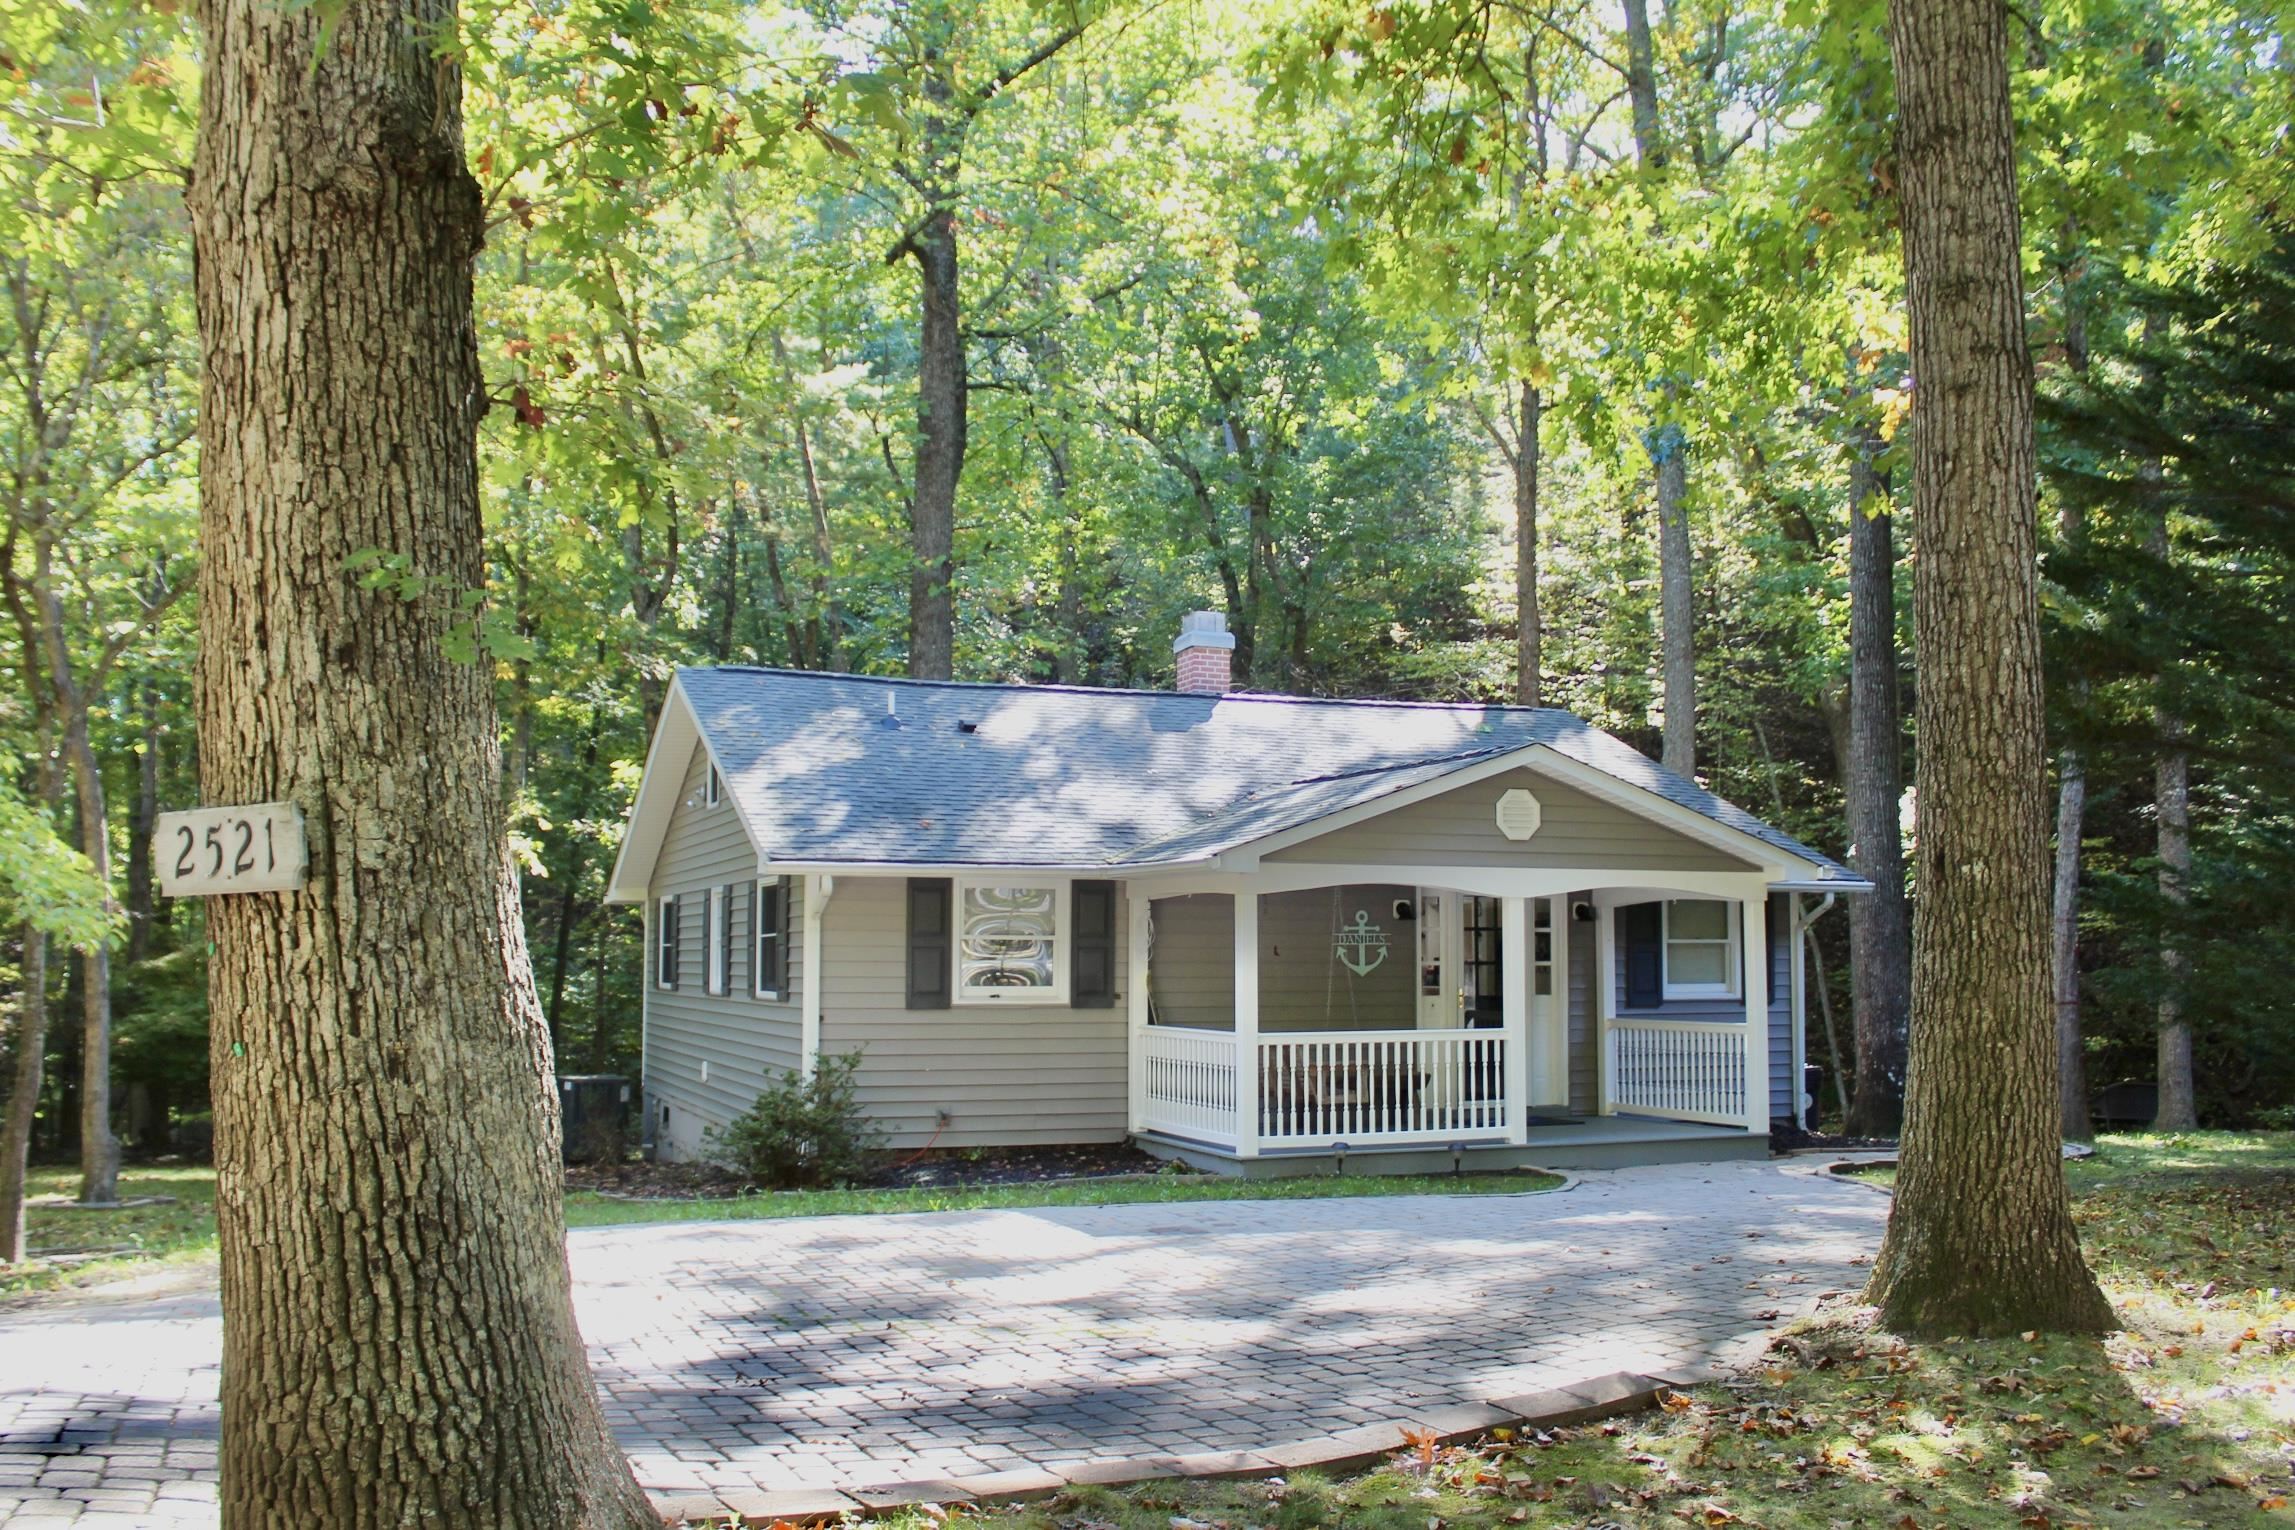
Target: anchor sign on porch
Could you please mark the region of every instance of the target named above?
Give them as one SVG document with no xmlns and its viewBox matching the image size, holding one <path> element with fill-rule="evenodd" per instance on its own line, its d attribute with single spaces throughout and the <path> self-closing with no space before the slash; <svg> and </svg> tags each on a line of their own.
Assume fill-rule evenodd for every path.
<svg viewBox="0 0 2295 1530">
<path fill-rule="evenodd" d="M 1336 931 L 1334 949 L 1337 959 L 1358 977 L 1364 977 L 1381 965 L 1386 958 L 1390 944 L 1389 939 L 1380 927 L 1369 922 L 1367 910 L 1358 910 L 1352 925 L 1343 925 Z"/>
</svg>

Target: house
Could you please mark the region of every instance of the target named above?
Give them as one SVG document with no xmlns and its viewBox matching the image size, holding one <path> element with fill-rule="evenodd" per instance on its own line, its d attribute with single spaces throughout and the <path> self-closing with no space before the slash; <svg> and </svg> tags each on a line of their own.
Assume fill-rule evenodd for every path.
<svg viewBox="0 0 2295 1530">
<path fill-rule="evenodd" d="M 1181 685 L 1172 692 L 943 683 L 737 667 L 680 670 L 658 725 L 608 895 L 647 910 L 643 1096 L 648 1137 L 665 1159 L 700 1155 L 708 1132 L 750 1106 L 768 1074 L 859 1050 L 859 1096 L 897 1149 L 1134 1141 L 1154 1152 L 1238 1173 L 1299 1172 L 1341 1159 L 1357 1170 L 1638 1162 L 1763 1154 L 1772 1122 L 1797 1115 L 1803 1051 L 1802 927 L 1838 894 L 1868 888 L 1849 871 L 1563 710 L 1229 694 L 1224 618 L 1196 612 L 1175 643 Z"/>
</svg>

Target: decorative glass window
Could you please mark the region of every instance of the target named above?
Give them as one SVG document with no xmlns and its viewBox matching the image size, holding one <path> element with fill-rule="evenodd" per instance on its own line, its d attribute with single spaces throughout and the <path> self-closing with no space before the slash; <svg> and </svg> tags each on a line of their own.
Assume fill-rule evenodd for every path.
<svg viewBox="0 0 2295 1530">
<path fill-rule="evenodd" d="M 959 1002 L 1065 1003 L 1068 985 L 1066 930 L 1068 889 L 1065 883 L 1020 884 L 958 881 L 956 887 L 955 996 Z"/>
<path fill-rule="evenodd" d="M 713 762 L 706 767 L 705 806 L 714 807 L 720 804 L 723 799 L 723 786 L 721 774 Z"/>
<path fill-rule="evenodd" d="M 677 984 L 678 969 L 679 899 L 672 896 L 659 899 L 656 923 L 656 984 L 663 989 L 674 989 Z"/>
<path fill-rule="evenodd" d="M 1726 900 L 1669 900 L 1664 906 L 1664 995 L 1666 999 L 1738 997 L 1739 992 L 1739 905 Z"/>
</svg>

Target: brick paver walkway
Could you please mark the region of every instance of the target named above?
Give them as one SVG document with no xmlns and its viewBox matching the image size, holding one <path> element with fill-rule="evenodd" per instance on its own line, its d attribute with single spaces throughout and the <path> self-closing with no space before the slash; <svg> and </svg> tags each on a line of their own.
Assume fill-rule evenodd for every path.
<svg viewBox="0 0 2295 1530">
<path fill-rule="evenodd" d="M 1169 1204 L 579 1230 L 571 1239 L 581 1321 L 614 1425 L 648 1488 L 668 1493 L 865 1485 L 1125 1457 L 1255 1449 L 1619 1370 L 1677 1374 L 1706 1363 L 1722 1343 L 1828 1291 L 1854 1289 L 1883 1226 L 1886 1198 L 1793 1164 L 1738 1163 L 1596 1172 L 1568 1192 L 1539 1196 Z M 0 1524 L 212 1525 L 219 1314 L 211 1292 L 147 1300 L 70 1302 L 0 1316 Z"/>
</svg>

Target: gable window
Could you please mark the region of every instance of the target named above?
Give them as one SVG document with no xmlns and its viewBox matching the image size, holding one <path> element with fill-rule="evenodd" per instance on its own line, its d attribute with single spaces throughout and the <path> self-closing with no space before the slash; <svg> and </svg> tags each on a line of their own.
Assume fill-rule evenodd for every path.
<svg viewBox="0 0 2295 1530">
<path fill-rule="evenodd" d="M 1733 998 L 1740 994 L 1739 951 L 1739 906 L 1731 901 L 1679 899 L 1663 904 L 1664 995 L 1667 1000 L 1697 998 Z"/>
<path fill-rule="evenodd" d="M 753 989 L 759 999 L 781 1000 L 787 996 L 788 922 L 788 878 L 763 878 L 752 884 L 751 905 L 754 934 Z"/>
<path fill-rule="evenodd" d="M 956 881 L 954 997 L 961 1003 L 1053 1004 L 1067 1002 L 1069 885 L 1064 881 L 960 880 Z"/>
<path fill-rule="evenodd" d="M 659 988 L 672 991 L 678 985 L 680 901 L 675 895 L 659 899 L 656 922 L 656 983 Z"/>
<path fill-rule="evenodd" d="M 723 799 L 723 784 L 721 774 L 713 761 L 706 766 L 706 778 L 704 796 L 705 806 L 714 808 L 719 805 Z"/>
<path fill-rule="evenodd" d="M 705 990 L 714 996 L 729 993 L 731 942 L 729 936 L 730 886 L 720 886 L 708 890 L 706 908 L 705 955 Z"/>
</svg>

